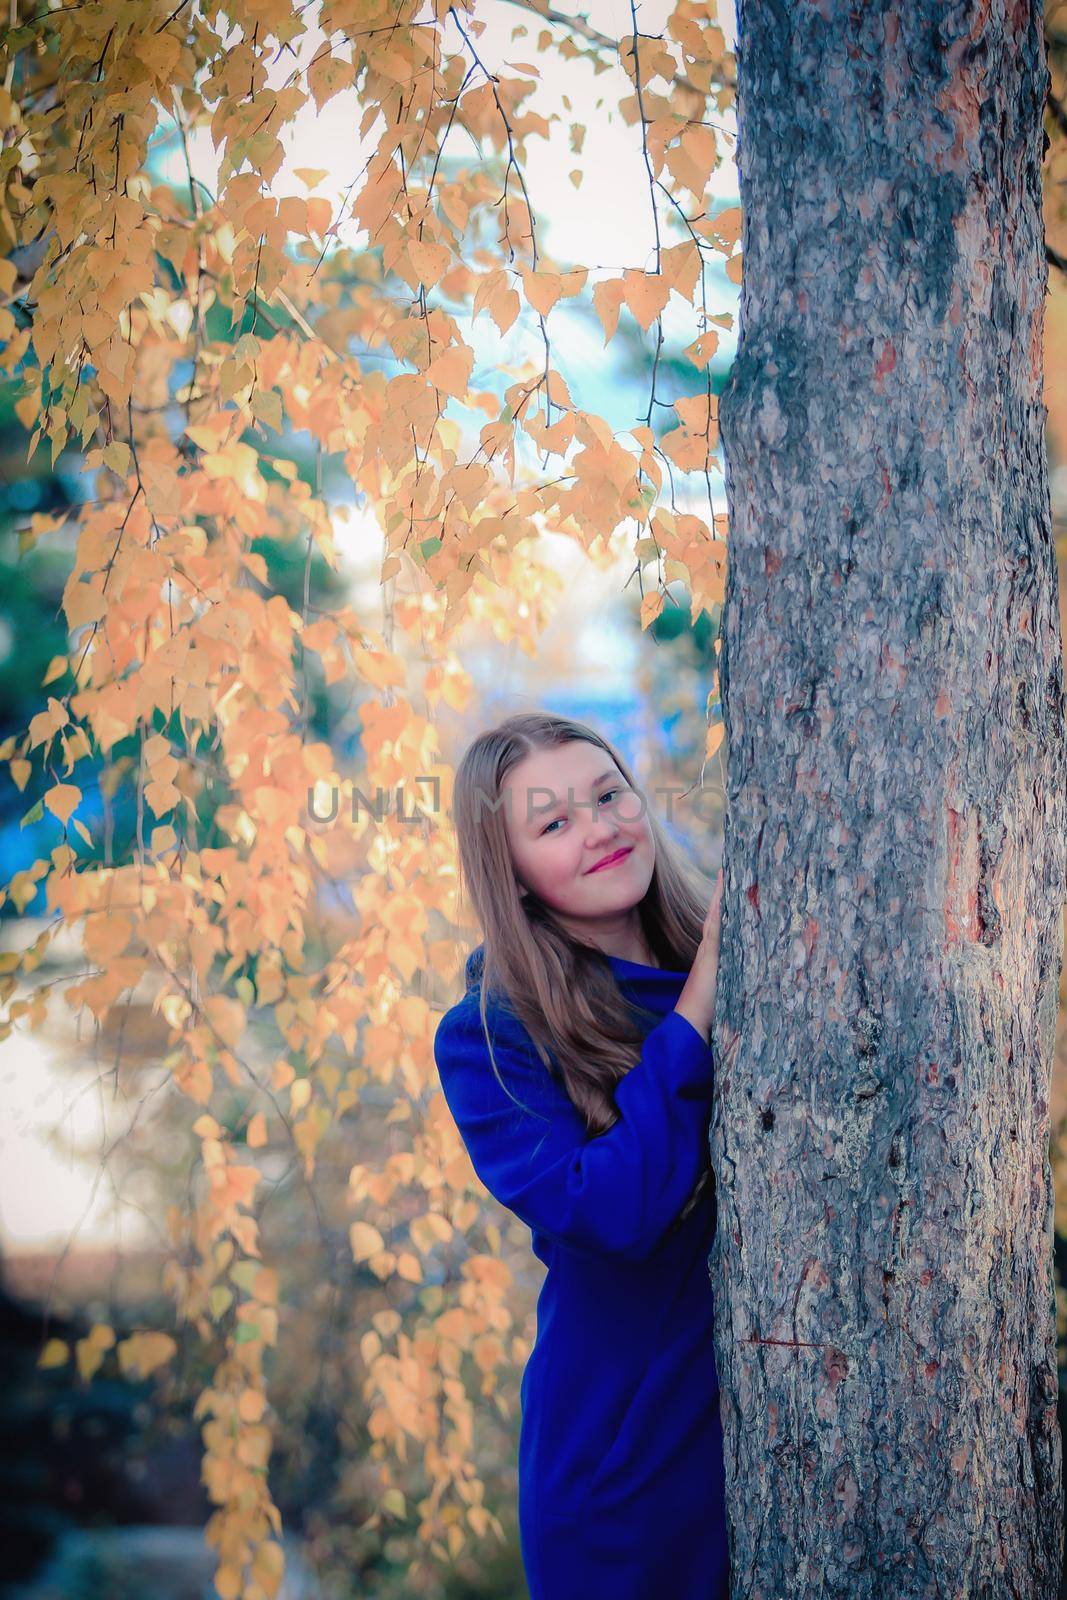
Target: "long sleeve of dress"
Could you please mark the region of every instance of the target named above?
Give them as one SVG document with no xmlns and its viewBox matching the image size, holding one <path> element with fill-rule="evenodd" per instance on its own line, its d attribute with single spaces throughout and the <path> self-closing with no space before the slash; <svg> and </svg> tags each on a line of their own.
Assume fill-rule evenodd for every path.
<svg viewBox="0 0 1067 1600">
<path fill-rule="evenodd" d="M 517 1019 L 490 1006 L 489 1019 L 497 1065 L 507 1089 L 494 1073 L 476 999 L 466 998 L 442 1016 L 434 1038 L 434 1054 L 445 1098 L 479 1178 L 495 1197 L 533 1229 L 571 1249 L 641 1262 L 650 1255 L 681 1211 L 706 1165 L 713 1086 L 712 1048 L 693 1024 L 673 1009 L 645 1036 L 639 1061 L 614 1087 L 619 1120 L 606 1132 L 592 1138 L 559 1079 L 552 1078 L 536 1054 L 529 1033 Z"/>
</svg>

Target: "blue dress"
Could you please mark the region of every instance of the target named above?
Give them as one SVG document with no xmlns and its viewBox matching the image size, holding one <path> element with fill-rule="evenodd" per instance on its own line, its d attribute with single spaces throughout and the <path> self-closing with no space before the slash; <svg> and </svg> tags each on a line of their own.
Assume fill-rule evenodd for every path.
<svg viewBox="0 0 1067 1600">
<path fill-rule="evenodd" d="M 717 1216 L 708 1150 L 713 1084 L 712 1050 L 697 1029 L 673 1008 L 688 975 L 608 957 L 623 994 L 661 1018 L 646 1031 L 639 1061 L 614 1087 L 619 1120 L 606 1133 L 592 1138 L 561 1083 L 539 1060 L 528 1032 L 507 1006 L 491 998 L 488 1013 L 499 1079 L 493 1070 L 478 1013 L 481 946 L 467 960 L 467 993 L 440 1019 L 433 1048 L 444 1095 L 479 1177 L 492 1194 L 531 1228 L 533 1251 L 548 1268 L 537 1302 L 537 1336 L 520 1385 L 522 1410 L 518 1457 L 518 1509 L 521 1555 L 532 1600 L 729 1600 L 723 1445 L 713 1341 L 714 1310 L 708 1263 Z M 709 1175 L 695 1202 L 686 1208 L 703 1170 Z"/>
</svg>

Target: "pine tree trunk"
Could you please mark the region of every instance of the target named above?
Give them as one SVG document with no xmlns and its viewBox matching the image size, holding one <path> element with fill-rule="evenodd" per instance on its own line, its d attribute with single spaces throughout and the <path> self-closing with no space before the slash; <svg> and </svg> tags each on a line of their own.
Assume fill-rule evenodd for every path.
<svg viewBox="0 0 1067 1600">
<path fill-rule="evenodd" d="M 730 752 L 719 1022 L 743 1035 L 733 1067 L 722 1071 L 711 1138 L 720 1219 L 711 1268 L 720 1309 L 715 1348 L 723 1387 L 734 1600 L 845 1596 L 1052 1600 L 1060 1577 L 1063 1519 L 1056 1362 L 1049 1098 L 1065 897 L 1065 736 L 1062 662 L 1042 399 L 1045 262 L 1041 199 L 1042 122 L 1047 76 L 1039 6 L 839 4 L 739 3 L 739 148 L 744 260 L 740 346 L 720 410 L 732 534 L 720 683 Z"/>
</svg>

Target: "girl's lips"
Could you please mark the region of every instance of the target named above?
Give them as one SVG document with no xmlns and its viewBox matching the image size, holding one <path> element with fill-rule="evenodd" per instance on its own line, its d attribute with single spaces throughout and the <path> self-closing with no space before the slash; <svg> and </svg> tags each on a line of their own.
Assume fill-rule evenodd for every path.
<svg viewBox="0 0 1067 1600">
<path fill-rule="evenodd" d="M 633 846 L 622 849 L 607 860 L 602 862 L 597 866 L 588 871 L 595 872 L 600 870 L 604 870 L 618 863 L 631 853 Z"/>
</svg>

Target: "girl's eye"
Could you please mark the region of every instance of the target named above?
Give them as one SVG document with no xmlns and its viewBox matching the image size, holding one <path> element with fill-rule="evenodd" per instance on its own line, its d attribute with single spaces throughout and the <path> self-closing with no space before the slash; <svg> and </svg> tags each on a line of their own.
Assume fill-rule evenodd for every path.
<svg viewBox="0 0 1067 1600">
<path fill-rule="evenodd" d="M 565 820 L 562 818 L 557 818 L 546 826 L 542 831 L 542 836 L 549 834 L 552 828 L 559 822 Z M 602 801 L 612 795 L 616 795 L 622 791 L 619 787 L 609 790 L 600 796 L 600 800 Z"/>
</svg>

